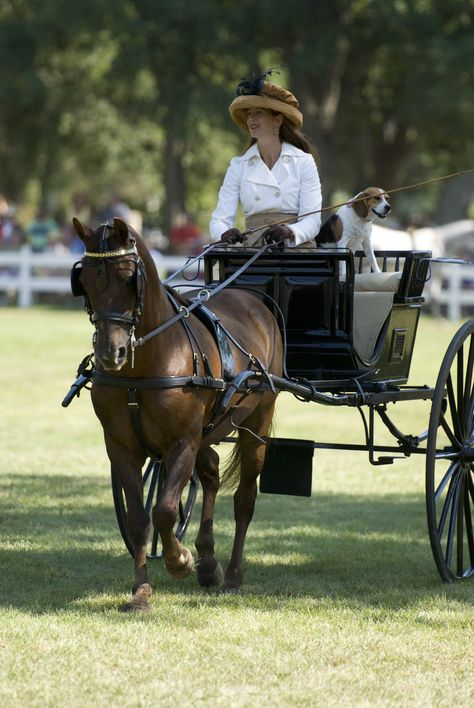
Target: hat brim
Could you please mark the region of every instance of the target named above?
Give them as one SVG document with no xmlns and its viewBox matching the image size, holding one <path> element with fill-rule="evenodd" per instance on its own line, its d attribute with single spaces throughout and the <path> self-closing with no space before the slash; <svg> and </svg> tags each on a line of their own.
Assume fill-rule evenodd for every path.
<svg viewBox="0 0 474 708">
<path fill-rule="evenodd" d="M 229 107 L 229 112 L 232 119 L 238 126 L 244 130 L 248 131 L 246 112 L 250 109 L 255 108 L 261 108 L 274 111 L 285 116 L 296 129 L 300 129 L 303 124 L 303 115 L 298 109 L 281 101 L 264 96 L 256 95 L 243 95 L 235 98 Z"/>
</svg>

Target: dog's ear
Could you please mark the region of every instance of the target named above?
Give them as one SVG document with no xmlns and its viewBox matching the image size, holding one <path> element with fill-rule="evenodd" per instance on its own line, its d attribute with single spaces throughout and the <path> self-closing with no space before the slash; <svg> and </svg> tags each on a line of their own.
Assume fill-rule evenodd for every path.
<svg viewBox="0 0 474 708">
<path fill-rule="evenodd" d="M 323 224 L 318 235 L 316 236 L 315 240 L 318 247 L 325 245 L 332 246 L 341 240 L 343 232 L 343 223 L 338 215 L 334 214 Z"/>
<path fill-rule="evenodd" d="M 368 215 L 368 209 L 366 201 L 369 195 L 364 191 L 356 195 L 356 196 L 352 202 L 352 207 L 357 215 L 364 220 Z"/>
</svg>

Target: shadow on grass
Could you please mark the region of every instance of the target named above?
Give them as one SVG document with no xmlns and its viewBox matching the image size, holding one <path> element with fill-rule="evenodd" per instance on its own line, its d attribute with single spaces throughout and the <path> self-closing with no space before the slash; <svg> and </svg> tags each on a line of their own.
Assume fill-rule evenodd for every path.
<svg viewBox="0 0 474 708">
<path fill-rule="evenodd" d="M 464 583 L 448 586 L 442 584 L 435 569 L 428 541 L 423 496 L 325 495 L 304 499 L 289 497 L 260 495 L 246 546 L 244 597 L 271 597 L 273 604 L 292 598 L 343 602 L 352 607 L 402 607 L 424 598 L 450 594 L 460 602 L 472 603 L 473 584 Z M 25 476 L 3 479 L 0 489 L 0 605 L 42 613 L 74 608 L 100 612 L 117 607 L 124 599 L 132 584 L 132 560 L 124 548 L 115 519 L 111 493 L 106 480 L 97 477 Z M 173 596 L 189 607 L 201 602 L 221 604 L 227 600 L 199 589 L 194 575 L 177 585 L 165 572 L 160 562 L 151 561 L 150 574 L 157 598 L 162 593 Z M 223 565 L 229 558 L 234 529 L 231 498 L 222 497 L 216 509 L 216 549 Z M 187 542 L 192 549 L 198 518 L 197 508 Z"/>
</svg>

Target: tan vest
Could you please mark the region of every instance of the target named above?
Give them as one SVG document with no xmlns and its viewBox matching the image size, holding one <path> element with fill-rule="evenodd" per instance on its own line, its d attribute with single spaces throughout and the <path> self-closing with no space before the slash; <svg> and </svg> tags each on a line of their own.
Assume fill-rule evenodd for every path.
<svg viewBox="0 0 474 708">
<path fill-rule="evenodd" d="M 258 229 L 246 237 L 245 243 L 234 244 L 237 246 L 252 247 L 260 247 L 264 245 L 262 235 L 268 226 L 282 221 L 286 224 L 291 224 L 297 222 L 297 214 L 294 214 L 272 211 L 270 212 L 262 212 L 251 215 L 245 218 L 245 231 L 253 229 Z M 315 240 L 313 240 L 295 246 L 295 248 L 316 248 Z"/>
</svg>

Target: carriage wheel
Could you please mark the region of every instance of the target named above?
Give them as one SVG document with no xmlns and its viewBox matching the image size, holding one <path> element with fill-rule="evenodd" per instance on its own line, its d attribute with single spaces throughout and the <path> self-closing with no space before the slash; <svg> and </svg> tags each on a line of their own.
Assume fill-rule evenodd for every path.
<svg viewBox="0 0 474 708">
<path fill-rule="evenodd" d="M 165 467 L 160 461 L 150 460 L 145 469 L 143 476 L 143 484 L 145 509 L 150 517 L 152 509 L 161 492 L 166 474 Z M 182 540 L 188 527 L 197 496 L 198 488 L 198 480 L 197 475 L 194 470 L 187 485 L 184 490 L 179 504 L 178 521 L 175 533 L 178 540 Z M 125 544 L 133 558 L 133 548 L 128 533 L 126 501 L 122 486 L 116 476 L 112 472 L 112 487 L 115 510 L 120 531 Z M 161 548 L 158 534 L 152 525 L 150 531 L 149 546 L 147 554 L 147 558 L 161 558 Z"/>
<path fill-rule="evenodd" d="M 451 582 L 474 575 L 474 541 L 473 528 L 474 504 L 474 320 L 470 320 L 459 329 L 448 348 L 441 366 L 432 403 L 427 444 L 426 475 L 426 500 L 429 535 L 433 554 L 439 573 L 444 581 Z"/>
</svg>

